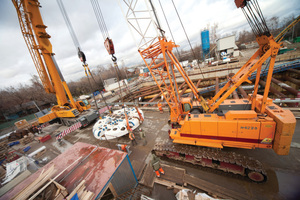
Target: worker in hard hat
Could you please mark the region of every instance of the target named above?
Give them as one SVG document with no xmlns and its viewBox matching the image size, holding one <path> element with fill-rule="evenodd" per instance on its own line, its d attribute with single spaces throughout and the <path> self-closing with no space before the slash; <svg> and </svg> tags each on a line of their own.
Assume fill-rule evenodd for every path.
<svg viewBox="0 0 300 200">
<path fill-rule="evenodd" d="M 125 152 L 126 154 L 127 152 L 129 156 L 131 152 L 129 149 L 130 146 L 129 146 L 125 144 L 117 144 L 117 146 L 119 150 Z"/>
<path fill-rule="evenodd" d="M 163 110 L 161 102 L 157 102 L 159 103 L 157 105 L 160 112 L 161 113 L 163 113 Z"/>
<path fill-rule="evenodd" d="M 160 172 L 161 174 L 165 174 L 165 173 L 160 164 L 160 160 L 156 155 L 154 150 L 152 150 L 151 153 L 152 153 L 152 157 L 151 164 L 155 172 L 157 177 L 159 178 L 160 176 Z"/>
<path fill-rule="evenodd" d="M 143 128 L 139 128 L 139 132 L 141 140 L 143 140 L 143 145 L 144 147 L 147 143 L 145 132 L 141 129 Z"/>
<path fill-rule="evenodd" d="M 136 143 L 137 146 L 136 138 L 135 140 L 135 135 L 133 133 L 131 129 L 129 131 L 129 138 L 131 141 L 133 147 Z"/>
</svg>

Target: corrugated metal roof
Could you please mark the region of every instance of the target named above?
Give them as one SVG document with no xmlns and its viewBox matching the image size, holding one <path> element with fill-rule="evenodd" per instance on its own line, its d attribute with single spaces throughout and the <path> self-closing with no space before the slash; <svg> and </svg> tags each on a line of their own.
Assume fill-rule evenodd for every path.
<svg viewBox="0 0 300 200">
<path fill-rule="evenodd" d="M 81 156 L 82 158 L 72 167 L 55 180 L 62 183 L 61 184 L 66 187 L 69 193 L 83 180 L 87 181 L 86 182 L 86 189 L 93 192 L 97 195 L 105 185 L 122 162 L 126 158 L 126 153 L 120 151 L 96 146 L 84 143 L 78 142 L 66 151 L 54 159 L 44 167 L 40 169 L 11 190 L 10 192 L 0 198 L 3 199 L 10 199 L 16 194 L 33 181 L 41 174 L 42 170 L 46 171 L 50 166 L 55 165 L 56 173 L 53 177 L 54 177 L 61 172 L 70 165 Z M 66 177 L 66 176 L 70 171 L 70 174 Z M 62 182 L 61 180 L 64 178 L 64 176 L 65 178 Z"/>
</svg>

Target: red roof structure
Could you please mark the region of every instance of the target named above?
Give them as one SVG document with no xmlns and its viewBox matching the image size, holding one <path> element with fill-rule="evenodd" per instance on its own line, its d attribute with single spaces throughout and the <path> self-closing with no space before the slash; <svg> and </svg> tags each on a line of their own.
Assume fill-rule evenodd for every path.
<svg viewBox="0 0 300 200">
<path fill-rule="evenodd" d="M 93 192 L 97 196 L 104 192 L 107 186 L 113 175 L 117 170 L 124 160 L 128 160 L 130 165 L 126 164 L 130 170 L 129 169 L 130 176 L 134 177 L 133 180 L 137 182 L 136 178 L 128 157 L 126 153 L 116 150 L 100 147 L 97 146 L 79 142 L 78 142 L 70 148 L 54 159 L 42 168 L 37 171 L 7 193 L 3 196 L 0 199 L 11 199 L 17 194 L 25 187 L 32 182 L 41 174 L 42 170 L 46 171 L 50 166 L 55 165 L 56 172 L 53 177 L 57 175 L 70 165 L 80 157 L 79 161 L 67 170 L 60 176 L 55 180 L 68 189 L 68 192 L 71 193 L 76 186 L 83 180 L 87 181 L 85 183 L 87 190 Z"/>
</svg>

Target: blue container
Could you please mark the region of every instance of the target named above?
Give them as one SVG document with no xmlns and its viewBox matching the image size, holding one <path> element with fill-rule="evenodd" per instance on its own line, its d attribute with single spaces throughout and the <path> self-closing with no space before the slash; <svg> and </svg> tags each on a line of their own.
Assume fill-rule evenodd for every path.
<svg viewBox="0 0 300 200">
<path fill-rule="evenodd" d="M 209 53 L 210 47 L 209 34 L 209 30 L 205 30 L 201 32 L 201 38 L 202 46 L 203 54 L 203 58 L 205 58 L 205 56 Z"/>
</svg>

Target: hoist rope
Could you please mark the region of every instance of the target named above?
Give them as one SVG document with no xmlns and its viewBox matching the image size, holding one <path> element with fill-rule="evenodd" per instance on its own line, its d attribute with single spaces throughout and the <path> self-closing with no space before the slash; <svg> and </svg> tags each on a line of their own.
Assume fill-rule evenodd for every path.
<svg viewBox="0 0 300 200">
<path fill-rule="evenodd" d="M 192 47 L 191 43 L 185 29 L 181 19 L 178 12 L 174 2 L 175 1 L 171 0 L 173 4 L 174 8 L 176 12 L 180 22 L 185 34 L 188 41 L 190 47 L 192 51 L 194 57 L 196 60 L 196 56 L 193 48 Z M 202 75 L 202 76 L 204 80 L 204 76 L 202 71 L 199 65 L 198 66 L 198 67 Z M 197 63 L 198 65 L 198 61 L 197 59 Z"/>
<path fill-rule="evenodd" d="M 86 62 L 86 59 L 84 54 L 81 50 L 79 42 L 76 36 L 75 32 L 73 28 L 70 20 L 68 16 L 64 6 L 62 2 L 62 0 L 57 0 L 58 5 L 60 9 L 66 24 L 68 28 L 74 44 L 79 56 L 80 56 L 84 58 L 81 60 L 83 62 L 83 66 L 91 89 L 92 89 L 92 86 L 89 75 L 90 75 L 94 82 L 97 86 L 99 86 L 101 85 L 97 83 Z M 102 100 L 103 100 L 108 110 L 110 110 L 108 105 L 105 100 L 105 99 L 100 91 Z M 99 110 L 94 94 L 93 95 L 94 99 L 97 110 Z"/>
<path fill-rule="evenodd" d="M 80 47 L 80 45 L 76 36 L 73 28 L 69 18 L 67 14 L 64 6 L 62 2 L 62 0 L 57 0 L 57 2 L 62 14 L 65 21 L 68 29 L 69 29 L 70 34 L 77 51 L 78 48 L 82 49 Z"/>
<path fill-rule="evenodd" d="M 96 18 L 100 29 L 103 37 L 104 41 L 108 38 L 109 38 L 109 35 L 107 27 L 105 22 L 104 19 L 100 6 L 98 0 L 91 0 L 91 2 Z M 119 88 L 120 92 L 120 97 L 124 105 L 123 95 L 122 97 L 122 92 L 120 84 L 120 71 L 116 61 L 117 61 L 117 59 L 113 54 L 112 56 L 112 60 L 114 64 L 115 71 L 118 81 Z"/>
<path fill-rule="evenodd" d="M 247 2 L 246 6 L 242 8 L 242 10 L 253 32 L 256 36 L 259 36 L 265 34 L 270 34 L 270 32 L 268 28 L 264 17 L 262 13 L 259 5 L 257 1 L 258 0 L 254 0 L 250 1 L 247 1 Z"/>
<path fill-rule="evenodd" d="M 173 36 L 173 34 L 170 27 L 167 19 L 163 8 L 160 0 L 159 1 L 159 3 L 164 16 L 166 22 L 171 35 L 172 39 L 174 42 L 176 44 L 175 40 Z M 176 45 L 176 50 L 179 58 L 180 61 L 181 59 L 180 54 L 177 46 Z"/>
<path fill-rule="evenodd" d="M 98 0 L 91 0 L 91 3 L 94 10 L 94 12 L 96 16 L 97 21 L 102 34 L 104 40 L 109 37 L 109 35 L 107 27 L 103 17 L 102 13 Z"/>
<path fill-rule="evenodd" d="M 154 16 L 156 20 L 156 23 L 154 22 L 156 24 L 157 28 L 160 32 L 162 37 L 165 38 L 165 32 L 162 28 L 160 24 L 160 22 L 157 15 L 155 8 L 152 2 L 152 0 L 149 0 L 150 5 L 153 12 Z"/>
<path fill-rule="evenodd" d="M 98 0 L 91 0 L 91 2 L 94 12 L 96 16 L 97 21 L 102 34 L 104 41 L 108 39 L 109 39 L 109 35 L 107 27 L 99 4 Z M 118 80 L 119 92 L 120 92 L 119 95 L 121 99 L 124 108 L 124 112 L 125 116 L 127 116 L 125 108 L 123 96 L 121 87 L 120 82 L 120 71 L 117 62 L 117 58 L 113 55 L 115 54 L 111 54 L 113 63 L 114 63 L 115 72 Z M 127 86 L 125 82 L 126 88 Z M 128 121 L 127 122 L 128 124 Z"/>
</svg>

